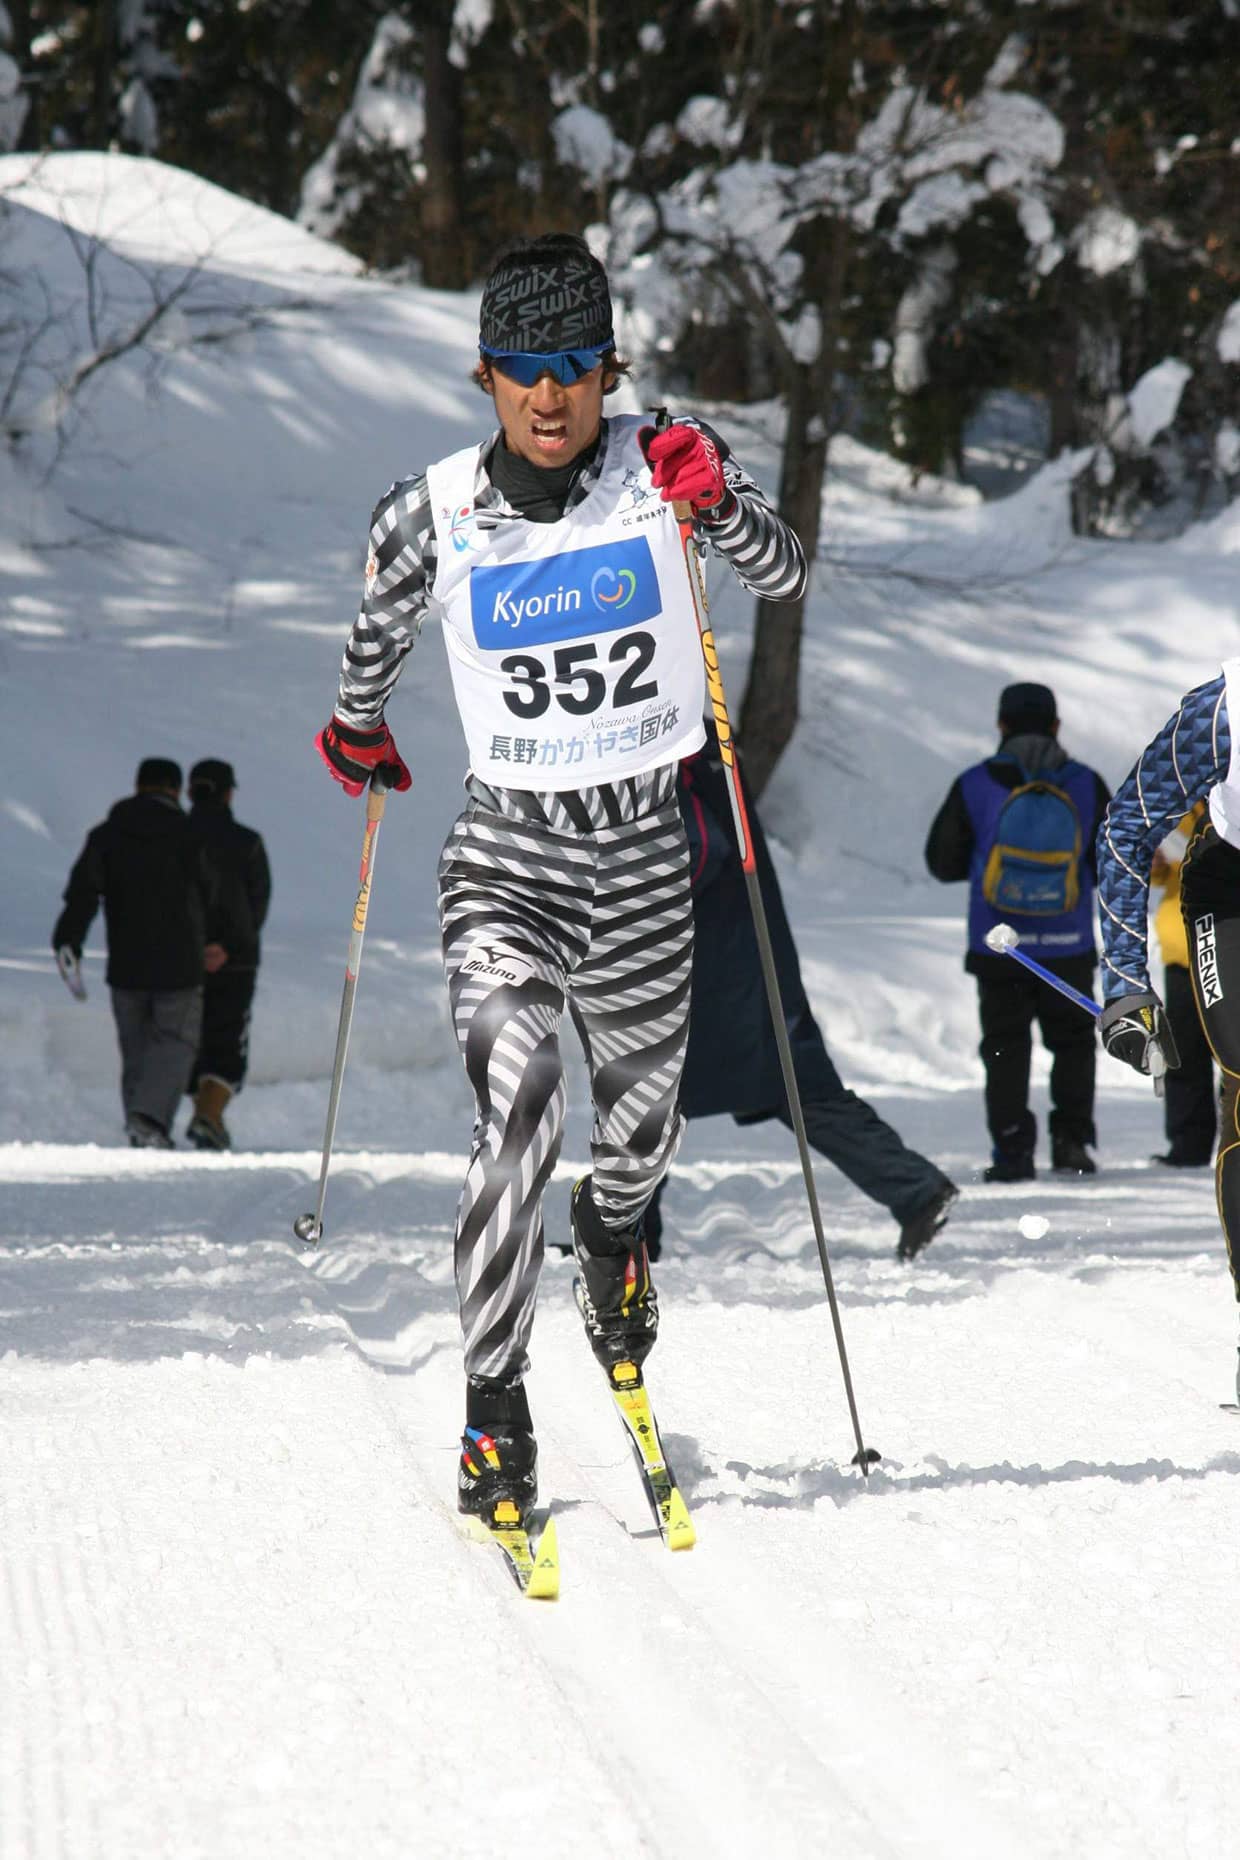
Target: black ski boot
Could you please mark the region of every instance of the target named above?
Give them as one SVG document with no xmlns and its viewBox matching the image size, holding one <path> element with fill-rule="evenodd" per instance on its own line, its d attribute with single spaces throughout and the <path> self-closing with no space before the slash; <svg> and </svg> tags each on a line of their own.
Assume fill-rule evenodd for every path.
<svg viewBox="0 0 1240 1860">
<path fill-rule="evenodd" d="M 571 1220 L 574 1256 L 580 1275 L 576 1289 L 590 1344 L 599 1363 L 610 1373 L 616 1364 L 627 1363 L 639 1368 L 656 1340 L 658 1324 L 657 1297 L 651 1280 L 641 1218 L 629 1229 L 611 1230 L 605 1226 L 592 1200 L 590 1176 L 579 1179 L 571 1198 Z"/>
<path fill-rule="evenodd" d="M 959 1190 L 950 1182 L 945 1182 L 917 1212 L 902 1224 L 897 1246 L 897 1257 L 905 1262 L 913 1260 L 947 1223 L 952 1206 L 958 1198 Z"/>
<path fill-rule="evenodd" d="M 467 1416 L 458 1475 L 458 1510 L 481 1520 L 488 1528 L 527 1524 L 537 1500 L 537 1451 L 526 1394 L 522 1384 L 509 1385 L 489 1378 L 468 1377 L 466 1398 Z"/>
</svg>

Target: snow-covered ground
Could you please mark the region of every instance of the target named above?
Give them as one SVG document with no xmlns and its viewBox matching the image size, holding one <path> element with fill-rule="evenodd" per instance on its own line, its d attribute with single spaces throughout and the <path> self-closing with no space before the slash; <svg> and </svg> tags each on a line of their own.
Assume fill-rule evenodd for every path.
<svg viewBox="0 0 1240 1860">
<path fill-rule="evenodd" d="M 461 1386 L 449 1242 L 471 1111 L 441 1002 L 432 876 L 464 770 L 440 638 L 428 625 L 390 710 L 416 783 L 384 823 L 323 1247 L 303 1255 L 290 1221 L 312 1203 L 362 821 L 312 757 L 357 595 L 368 509 L 390 480 L 483 431 L 488 408 L 469 382 L 474 302 L 361 279 L 335 250 L 183 175 L 123 158 L 60 157 L 15 194 L 20 274 L 71 293 L 76 272 L 61 224 L 107 225 L 142 267 L 210 256 L 210 291 L 263 303 L 264 322 L 227 342 L 162 351 L 159 393 L 136 358 L 101 370 L 71 448 L 42 488 L 0 455 L 0 859 L 0 1856 L 481 1856 L 518 1843 L 547 1855 L 926 1857 L 1211 1857 L 1235 1851 L 1240 1791 L 1227 1755 L 1240 1729 L 1239 1541 L 1234 1526 L 1240 1423 L 1217 1406 L 1234 1394 L 1235 1316 L 1207 1174 L 1159 1172 L 1160 1110 L 1137 1079 L 1101 1062 L 1099 1178 L 987 1189 L 972 986 L 961 970 L 963 896 L 924 877 L 924 829 L 956 770 L 989 748 L 998 688 L 1026 676 L 1056 687 L 1068 745 L 1116 782 L 1179 694 L 1237 648 L 1234 514 L 1162 547 L 1085 545 L 1068 534 L 1063 469 L 1050 468 L 1003 504 L 908 477 L 858 446 L 838 446 L 807 647 L 802 727 L 765 803 L 811 992 L 844 1075 L 965 1188 L 950 1227 L 912 1269 L 894 1262 L 890 1222 L 825 1166 L 818 1173 L 864 1433 L 885 1457 L 867 1484 L 848 1464 L 854 1446 L 790 1138 L 780 1127 L 692 1126 L 665 1203 L 664 1325 L 650 1378 L 700 1538 L 688 1557 L 660 1548 L 573 1307 L 567 1262 L 549 1255 L 529 1380 L 547 1492 L 558 1508 L 564 1590 L 554 1609 L 520 1602 L 491 1553 L 464 1543 L 451 1517 Z M 248 1088 L 229 1114 L 239 1148 L 227 1159 L 123 1149 L 98 929 L 83 1007 L 62 991 L 45 945 L 71 859 L 146 753 L 229 756 L 239 771 L 238 815 L 265 833 L 276 877 Z M 750 604 L 718 579 L 716 615 L 730 689 L 740 696 Z M 589 1122 L 578 1068 L 566 1155 L 549 1199 L 548 1230 L 562 1229 Z M 745 461 L 773 481 L 771 409 L 718 413 Z"/>
</svg>

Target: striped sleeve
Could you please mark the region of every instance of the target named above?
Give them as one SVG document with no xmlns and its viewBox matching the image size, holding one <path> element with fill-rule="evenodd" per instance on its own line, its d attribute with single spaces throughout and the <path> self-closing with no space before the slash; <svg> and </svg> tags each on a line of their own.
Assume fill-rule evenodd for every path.
<svg viewBox="0 0 1240 1860">
<path fill-rule="evenodd" d="M 763 599 L 775 601 L 795 599 L 805 592 L 808 570 L 801 542 L 790 526 L 773 509 L 751 476 L 740 466 L 718 434 L 704 422 L 688 420 L 683 423 L 699 425 L 719 447 L 730 496 L 723 503 L 716 518 L 699 513 L 693 526 L 698 537 L 709 544 L 728 564 L 743 587 Z"/>
<path fill-rule="evenodd" d="M 1186 694 L 1175 714 L 1144 749 L 1131 773 L 1111 800 L 1097 840 L 1098 890 L 1103 950 L 1102 977 L 1104 1000 L 1149 989 L 1147 919 L 1151 863 L 1155 849 L 1192 805 L 1227 777 L 1231 751 L 1224 678 L 1220 676 Z"/>
<path fill-rule="evenodd" d="M 394 484 L 376 508 L 372 518 L 363 600 L 344 652 L 336 708 L 337 715 L 356 727 L 371 728 L 381 722 L 385 706 L 405 658 L 413 646 L 432 594 L 437 552 L 427 481 L 425 475 Z"/>
</svg>

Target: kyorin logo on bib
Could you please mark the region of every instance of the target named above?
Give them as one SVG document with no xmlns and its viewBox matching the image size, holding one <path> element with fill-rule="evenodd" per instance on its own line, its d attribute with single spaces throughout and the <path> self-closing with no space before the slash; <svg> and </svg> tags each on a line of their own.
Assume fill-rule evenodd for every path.
<svg viewBox="0 0 1240 1860">
<path fill-rule="evenodd" d="M 469 575 L 471 615 L 475 640 L 481 649 L 509 650 L 514 642 L 545 643 L 584 638 L 644 623 L 662 612 L 662 604 L 652 553 L 644 537 L 633 537 L 535 560 L 476 566 Z"/>
<path fill-rule="evenodd" d="M 630 569 L 623 569 L 618 572 L 605 567 L 597 570 L 591 581 L 591 595 L 596 607 L 605 612 L 611 609 L 618 611 L 630 602 L 636 591 L 636 575 Z"/>
</svg>

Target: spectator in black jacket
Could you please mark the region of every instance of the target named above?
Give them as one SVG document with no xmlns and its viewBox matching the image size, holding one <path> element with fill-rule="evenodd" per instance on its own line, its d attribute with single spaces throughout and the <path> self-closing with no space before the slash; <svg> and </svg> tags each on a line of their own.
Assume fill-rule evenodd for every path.
<svg viewBox="0 0 1240 1860">
<path fill-rule="evenodd" d="M 775 1117 L 792 1127 L 744 876 L 735 845 L 727 783 L 710 721 L 706 749 L 680 764 L 677 793 L 690 848 L 694 938 L 689 1039 L 679 1104 L 686 1119 L 729 1112 L 741 1125 Z M 747 795 L 748 815 L 808 1141 L 870 1198 L 887 1209 L 899 1227 L 897 1252 L 910 1261 L 944 1224 L 958 1191 L 938 1166 L 910 1148 L 867 1102 L 845 1087 L 829 1055 L 801 980 L 797 951 L 760 821 Z M 660 1186 L 644 1217 L 647 1243 L 656 1252 L 661 1242 Z"/>
<path fill-rule="evenodd" d="M 999 746 L 991 756 L 969 767 L 956 779 L 931 826 L 925 850 L 927 869 L 940 882 L 969 882 L 967 971 L 977 978 L 986 1111 L 993 1157 L 983 1176 L 987 1182 L 1018 1182 L 1035 1178 L 1036 1119 L 1028 1103 L 1034 1020 L 1052 1057 L 1049 1126 L 1052 1168 L 1061 1174 L 1093 1175 L 1097 1166 L 1087 1146 L 1094 1144 L 1095 1028 L 1083 1010 L 1008 957 L 989 951 L 985 936 L 1000 920 L 1012 923 L 1029 954 L 1080 992 L 1091 993 L 1097 962 L 1094 925 L 1094 892 L 1097 876 L 1096 837 L 1111 795 L 1098 772 L 1070 758 L 1058 741 L 1059 723 L 1054 692 L 1044 684 L 1012 684 L 1001 691 L 998 708 Z M 1037 910 L 1025 915 L 996 895 L 995 862 L 1017 828 L 1001 819 L 1014 791 L 1032 786 L 1066 798 L 1062 815 L 1076 818 L 1074 880 L 1057 907 L 1049 894 L 1035 899 Z M 1057 870 L 1044 852 L 1035 852 L 1025 869 Z"/>
<path fill-rule="evenodd" d="M 207 916 L 211 901 L 211 885 L 196 838 L 180 805 L 181 769 L 173 760 L 147 757 L 138 768 L 135 794 L 115 804 L 105 821 L 92 829 L 68 879 L 63 909 L 52 933 L 52 947 L 80 959 L 84 941 L 102 898 L 108 943 L 107 972 L 122 1059 L 121 1093 L 129 1142 L 136 1147 L 172 1148 L 172 1123 L 193 1064 L 201 1029 Z"/>
<path fill-rule="evenodd" d="M 249 1023 L 260 958 L 260 934 L 269 906 L 272 880 L 261 835 L 234 820 L 230 807 L 237 780 L 230 763 L 210 757 L 195 764 L 190 773 L 191 827 L 202 847 L 213 882 L 214 899 L 206 951 L 206 979 L 201 1042 L 189 1084 L 196 1103 L 187 1134 L 198 1149 L 226 1150 L 232 1141 L 222 1116 L 233 1095 L 241 1090 L 247 1068 Z"/>
</svg>

